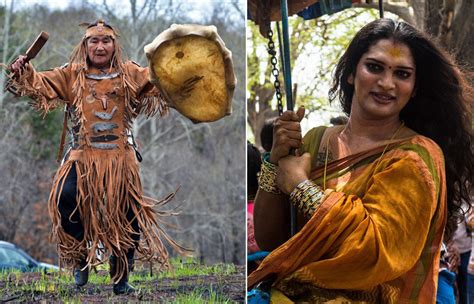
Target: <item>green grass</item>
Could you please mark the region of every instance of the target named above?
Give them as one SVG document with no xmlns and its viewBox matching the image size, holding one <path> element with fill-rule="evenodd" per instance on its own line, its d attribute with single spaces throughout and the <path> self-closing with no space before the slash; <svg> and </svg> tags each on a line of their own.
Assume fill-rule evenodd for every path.
<svg viewBox="0 0 474 304">
<path fill-rule="evenodd" d="M 217 264 L 208 266 L 199 264 L 189 257 L 187 260 L 181 262 L 181 261 L 177 259 L 171 260 L 172 269 L 167 271 L 160 272 L 158 275 L 158 278 L 175 278 L 192 276 L 207 275 L 229 275 L 236 272 L 235 265 L 231 264 Z"/>
<path fill-rule="evenodd" d="M 226 264 L 204 265 L 197 263 L 193 258 L 188 258 L 184 260 L 177 258 L 170 259 L 171 269 L 158 272 L 155 269 L 150 277 L 148 269 L 145 264 L 143 267 L 135 267 L 135 271 L 130 275 L 130 282 L 153 280 L 167 278 L 177 278 L 195 276 L 218 275 L 216 276 L 230 275 L 236 272 L 236 267 L 232 264 Z"/>
<path fill-rule="evenodd" d="M 137 268 L 130 276 L 129 280 L 142 295 L 154 295 L 163 283 L 176 290 L 176 299 L 173 303 L 181 304 L 192 303 L 231 303 L 232 301 L 219 293 L 225 283 L 219 281 L 222 276 L 236 274 L 236 267 L 231 264 L 202 265 L 192 258 L 184 259 L 175 258 L 170 261 L 172 269 L 158 272 L 154 269 L 153 276 L 149 275 L 147 264 Z M 43 295 L 54 295 L 57 300 L 69 303 L 80 303 L 82 295 L 75 290 L 73 278 L 70 270 L 46 274 L 41 272 L 28 282 L 26 280 L 27 275 L 17 271 L 0 271 L 0 281 L 4 282 L 5 288 L 9 296 L 18 296 L 17 301 L 36 301 L 37 297 Z M 113 295 L 104 294 L 101 290 L 101 286 L 112 284 L 109 276 L 103 272 L 99 274 L 94 271 L 90 271 L 89 277 L 88 290 L 93 289 L 93 293 L 110 300 Z M 206 282 L 206 276 L 211 275 L 217 278 L 217 283 Z M 192 277 L 186 286 L 179 280 L 187 277 Z M 108 265 L 100 265 L 98 269 L 108 272 Z M 199 286 L 190 292 L 189 283 Z"/>
<path fill-rule="evenodd" d="M 204 304 L 208 303 L 212 304 L 217 303 L 233 303 L 228 299 L 220 295 L 211 288 L 210 290 L 204 289 L 199 289 L 195 290 L 191 293 L 187 294 L 179 295 L 176 298 L 172 303 L 175 304 Z"/>
</svg>

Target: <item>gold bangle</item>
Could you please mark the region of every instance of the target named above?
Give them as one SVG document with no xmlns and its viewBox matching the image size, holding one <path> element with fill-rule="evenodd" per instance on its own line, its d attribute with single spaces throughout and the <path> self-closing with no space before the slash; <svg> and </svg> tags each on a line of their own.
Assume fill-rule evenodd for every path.
<svg viewBox="0 0 474 304">
<path fill-rule="evenodd" d="M 267 192 L 275 194 L 283 194 L 280 190 L 277 185 L 276 179 L 277 173 L 277 166 L 269 162 L 264 159 L 262 162 L 261 171 L 259 175 L 259 188 Z"/>
<path fill-rule="evenodd" d="M 318 186 L 309 180 L 305 180 L 296 186 L 296 188 L 291 192 L 290 197 L 290 202 L 296 206 L 305 216 L 310 217 L 313 215 L 317 208 L 321 203 L 324 193 L 321 187 Z"/>
</svg>

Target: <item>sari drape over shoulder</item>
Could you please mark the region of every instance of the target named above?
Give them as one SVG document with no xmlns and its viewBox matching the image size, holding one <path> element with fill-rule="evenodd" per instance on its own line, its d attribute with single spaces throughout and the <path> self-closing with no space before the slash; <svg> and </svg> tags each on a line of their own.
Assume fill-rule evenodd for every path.
<svg viewBox="0 0 474 304">
<path fill-rule="evenodd" d="M 328 165 L 327 187 L 335 190 L 326 196 L 314 214 L 298 233 L 271 253 L 248 278 L 249 287 L 270 276 L 276 276 L 274 284 L 275 294 L 288 300 L 307 302 L 321 302 L 338 299 L 349 301 L 376 303 L 435 303 L 440 250 L 444 228 L 447 216 L 444 159 L 441 149 L 430 139 L 417 135 L 405 140 L 391 144 L 380 159 L 384 147 L 379 147 L 375 154 L 369 152 L 365 154 L 334 161 Z M 324 128 L 315 128 L 304 137 L 304 150 L 311 153 L 314 165 Z M 312 170 L 311 179 L 318 184 L 323 185 L 321 167 Z"/>
</svg>

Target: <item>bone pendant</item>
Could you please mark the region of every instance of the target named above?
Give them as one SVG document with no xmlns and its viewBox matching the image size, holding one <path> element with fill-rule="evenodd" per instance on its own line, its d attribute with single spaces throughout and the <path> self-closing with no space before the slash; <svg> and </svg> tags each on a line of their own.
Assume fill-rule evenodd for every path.
<svg viewBox="0 0 474 304">
<path fill-rule="evenodd" d="M 116 149 L 118 148 L 118 144 L 112 143 L 91 143 L 91 145 L 93 148 L 105 150 L 109 150 Z"/>
<path fill-rule="evenodd" d="M 94 115 L 99 118 L 103 120 L 111 120 L 117 109 L 117 108 L 115 105 L 113 109 L 111 112 L 112 113 L 102 112 L 94 112 Z"/>
<path fill-rule="evenodd" d="M 118 128 L 118 126 L 117 124 L 112 122 L 113 123 L 104 122 L 100 122 L 98 123 L 94 123 L 92 126 L 92 128 L 94 133 L 99 133 L 107 131 L 111 131 L 116 128 Z"/>
<path fill-rule="evenodd" d="M 108 102 L 106 97 L 102 97 L 101 102 L 102 100 L 102 105 L 104 110 L 107 110 L 107 106 Z"/>
</svg>

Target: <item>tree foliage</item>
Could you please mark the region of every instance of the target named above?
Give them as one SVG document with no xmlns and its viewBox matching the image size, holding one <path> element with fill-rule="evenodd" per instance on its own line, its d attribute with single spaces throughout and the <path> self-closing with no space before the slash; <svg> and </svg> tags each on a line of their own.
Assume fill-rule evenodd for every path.
<svg viewBox="0 0 474 304">
<path fill-rule="evenodd" d="M 297 106 L 305 106 L 307 115 L 316 111 L 325 111 L 334 112 L 335 116 L 340 115 L 329 105 L 327 94 L 333 68 L 355 32 L 368 20 L 375 18 L 374 12 L 360 9 L 344 11 L 335 15 L 306 21 L 298 17 L 293 17 L 289 19 L 290 49 L 294 98 Z M 269 54 L 264 49 L 268 41 L 261 36 L 256 25 L 249 21 L 247 32 L 247 62 L 248 66 L 247 91 L 247 102 L 248 112 L 247 121 L 253 133 L 258 135 L 265 121 L 269 118 L 277 116 L 275 92 Z M 278 53 L 277 58 L 280 65 L 279 45 L 277 31 L 274 24 L 274 38 Z M 279 66 L 280 74 L 279 79 L 282 85 L 282 92 L 284 96 L 283 72 L 281 66 Z M 260 145 L 259 136 L 255 136 L 256 145 Z"/>
</svg>

